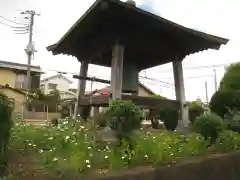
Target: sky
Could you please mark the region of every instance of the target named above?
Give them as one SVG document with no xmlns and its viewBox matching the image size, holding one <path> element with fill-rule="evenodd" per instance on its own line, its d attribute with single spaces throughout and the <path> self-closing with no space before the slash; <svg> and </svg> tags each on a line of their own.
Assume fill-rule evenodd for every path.
<svg viewBox="0 0 240 180">
<path fill-rule="evenodd" d="M 240 16 L 239 5 L 238 1 L 234 0 L 180 0 L 135 0 L 138 7 L 153 13 L 184 26 L 230 39 L 227 45 L 221 46 L 220 50 L 209 50 L 189 55 L 183 60 L 185 91 L 187 100 L 195 100 L 199 97 L 206 102 L 205 82 L 207 82 L 209 99 L 214 92 L 214 74 L 213 67 L 191 69 L 191 67 L 199 67 L 213 65 L 223 65 L 214 67 L 217 73 L 217 81 L 219 82 L 224 73 L 224 66 L 232 62 L 237 62 L 240 58 L 240 21 L 238 20 Z M 54 75 L 56 71 L 69 72 L 66 76 L 70 78 L 75 74 L 79 72 L 80 64 L 75 57 L 64 55 L 53 56 L 50 52 L 47 52 L 46 47 L 57 42 L 91 5 L 95 0 L 70 0 L 66 1 L 52 0 L 0 0 L 0 23 L 3 22 L 11 26 L 16 25 L 1 18 L 2 17 L 21 23 L 27 23 L 25 16 L 19 13 L 25 10 L 34 10 L 41 15 L 35 17 L 34 31 L 34 35 L 33 39 L 38 52 L 35 55 L 32 64 L 41 66 L 46 72 L 43 77 Z M 22 63 L 27 63 L 27 58 L 24 50 L 28 42 L 28 34 L 23 35 L 15 34 L 12 28 L 5 25 L 0 24 L 0 60 Z M 149 69 L 139 74 L 145 78 L 140 78 L 141 83 L 142 82 L 155 92 L 173 99 L 175 98 L 174 82 L 172 68 L 172 63 Z M 89 69 L 89 76 L 94 76 L 102 78 L 109 79 L 110 75 L 110 68 L 91 65 Z M 103 87 L 107 85 L 94 83 L 93 89 Z M 77 80 L 75 80 L 71 87 L 77 87 Z M 90 90 L 90 82 L 88 82 L 88 90 Z M 168 82 L 163 83 L 159 81 Z"/>
</svg>

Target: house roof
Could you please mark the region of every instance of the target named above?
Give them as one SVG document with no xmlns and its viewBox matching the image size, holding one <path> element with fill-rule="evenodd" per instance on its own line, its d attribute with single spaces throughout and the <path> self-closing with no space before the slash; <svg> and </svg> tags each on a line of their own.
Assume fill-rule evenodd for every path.
<svg viewBox="0 0 240 180">
<path fill-rule="evenodd" d="M 8 89 L 23 95 L 26 95 L 26 93 L 18 89 L 13 88 L 7 85 L 0 85 L 0 89 Z"/>
<path fill-rule="evenodd" d="M 110 91 L 110 86 L 107 86 L 101 89 L 97 89 L 93 91 L 91 91 L 93 92 L 85 95 L 92 95 L 96 93 L 99 93 L 104 96 L 107 95 L 109 95 Z M 151 95 L 155 95 L 155 93 L 143 84 L 141 83 L 139 83 L 139 86 L 149 93 Z"/>
<path fill-rule="evenodd" d="M 138 63 L 139 69 L 144 69 L 176 60 L 176 56 L 184 57 L 190 54 L 209 49 L 219 49 L 222 44 L 227 44 L 228 39 L 222 38 L 182 26 L 163 18 L 141 9 L 120 1 L 121 0 L 97 0 L 75 24 L 70 29 L 56 44 L 54 44 L 46 48 L 54 54 L 66 54 L 76 56 L 81 61 L 87 59 L 93 64 L 107 66 L 111 66 L 112 46 L 117 40 L 125 45 L 125 54 L 124 58 Z"/>
<path fill-rule="evenodd" d="M 62 78 L 69 82 L 70 84 L 73 83 L 71 80 L 61 74 L 56 74 L 56 75 L 45 78 L 40 81 L 40 83 L 43 83 L 52 79 L 59 78 L 61 77 Z"/>
<path fill-rule="evenodd" d="M 0 60 L 0 68 L 5 68 L 9 69 L 20 70 L 27 71 L 28 65 L 26 64 L 17 63 L 13 62 L 3 61 Z M 30 68 L 31 66 L 31 72 L 44 73 L 41 69 L 40 66 L 32 66 L 31 64 Z"/>
</svg>

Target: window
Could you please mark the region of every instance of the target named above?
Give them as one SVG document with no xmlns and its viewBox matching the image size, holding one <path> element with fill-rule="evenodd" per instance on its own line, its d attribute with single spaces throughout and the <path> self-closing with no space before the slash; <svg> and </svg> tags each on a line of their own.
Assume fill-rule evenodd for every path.
<svg viewBox="0 0 240 180">
<path fill-rule="evenodd" d="M 16 77 L 15 84 L 15 88 L 22 89 L 27 89 L 27 76 L 24 74 L 17 74 Z"/>
<path fill-rule="evenodd" d="M 56 90 L 57 88 L 57 84 L 49 83 L 48 86 L 48 88 L 52 90 Z"/>
</svg>

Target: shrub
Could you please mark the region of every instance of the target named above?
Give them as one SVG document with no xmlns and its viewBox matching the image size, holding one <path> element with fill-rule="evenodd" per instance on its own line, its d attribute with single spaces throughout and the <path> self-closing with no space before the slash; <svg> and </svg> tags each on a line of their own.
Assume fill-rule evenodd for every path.
<svg viewBox="0 0 240 180">
<path fill-rule="evenodd" d="M 240 133 L 240 111 L 237 109 L 230 110 L 229 108 L 229 112 L 225 114 L 225 119 L 224 119 L 227 123 L 229 129 L 236 132 Z"/>
<path fill-rule="evenodd" d="M 223 119 L 227 112 L 228 114 L 229 109 L 231 110 L 235 108 L 240 109 L 240 92 L 231 90 L 227 91 L 218 91 L 212 96 L 209 106 L 210 104 L 210 107 L 211 111 L 215 113 L 221 117 L 222 117 Z"/>
<path fill-rule="evenodd" d="M 215 145 L 217 150 L 221 152 L 227 152 L 240 151 L 240 135 L 238 133 L 228 130 L 221 132 L 217 140 Z"/>
<path fill-rule="evenodd" d="M 178 110 L 171 108 L 166 108 L 160 111 L 160 118 L 164 123 L 165 126 L 167 130 L 174 131 L 176 128 L 178 124 L 178 119 L 179 115 Z"/>
<path fill-rule="evenodd" d="M 12 121 L 11 117 L 12 111 L 12 104 L 8 97 L 3 94 L 0 94 L 0 179 L 5 176 L 7 175 L 7 171 L 8 155 L 7 153 L 9 140 L 11 132 L 10 134 L 10 132 L 12 125 Z"/>
<path fill-rule="evenodd" d="M 195 121 L 193 125 L 193 128 L 196 132 L 201 134 L 205 139 L 206 140 L 210 139 L 211 143 L 215 142 L 220 132 L 222 132 L 225 127 L 225 124 L 222 118 L 219 116 L 215 114 L 211 113 L 206 113 L 198 117 Z"/>
<path fill-rule="evenodd" d="M 61 111 L 60 109 L 61 117 L 62 118 L 64 118 L 69 117 L 70 113 L 69 108 L 67 104 L 65 104 L 61 106 Z"/>
<path fill-rule="evenodd" d="M 58 119 L 59 118 L 54 118 L 51 120 L 51 124 L 55 126 L 58 126 L 58 122 L 59 124 Z"/>
<path fill-rule="evenodd" d="M 131 102 L 129 101 L 114 101 L 107 111 L 105 112 L 108 114 L 109 120 L 109 124 L 112 129 L 116 131 L 117 135 L 117 137 L 121 139 L 124 138 L 128 138 L 131 133 L 136 129 L 140 128 L 141 127 L 141 123 L 143 119 L 143 114 L 139 107 L 138 107 Z"/>
<path fill-rule="evenodd" d="M 104 112 L 100 112 L 97 116 L 94 117 L 94 121 L 97 126 L 102 127 L 106 127 L 108 125 L 109 117 L 106 112 L 102 111 Z"/>
<path fill-rule="evenodd" d="M 196 102 L 192 102 L 189 106 L 189 120 L 193 123 L 196 118 L 200 116 L 200 115 L 204 113 L 204 109 L 200 103 Z"/>
</svg>

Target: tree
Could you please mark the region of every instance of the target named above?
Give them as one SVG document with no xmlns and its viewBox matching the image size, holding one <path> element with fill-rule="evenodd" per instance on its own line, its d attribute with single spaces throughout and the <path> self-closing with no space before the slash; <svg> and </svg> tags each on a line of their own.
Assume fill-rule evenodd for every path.
<svg viewBox="0 0 240 180">
<path fill-rule="evenodd" d="M 235 90 L 239 91 L 240 89 L 240 63 L 235 63 L 231 64 L 227 69 L 226 67 L 226 71 L 220 83 L 220 87 L 219 90 L 222 91 Z"/>
<path fill-rule="evenodd" d="M 202 114 L 204 113 L 203 102 L 202 104 L 201 99 L 198 98 L 196 101 L 190 102 L 188 103 L 189 111 L 189 118 L 191 122 L 195 122 L 193 121 Z"/>
<path fill-rule="evenodd" d="M 240 63 L 233 63 L 228 68 L 227 66 L 226 71 L 220 83 L 220 85 L 219 89 L 212 97 L 210 103 L 210 108 L 212 112 L 214 112 L 226 120 L 227 120 L 229 125 L 234 129 L 238 126 L 240 127 L 239 122 L 240 121 L 235 121 L 235 117 L 239 114 L 240 110 Z"/>
</svg>

